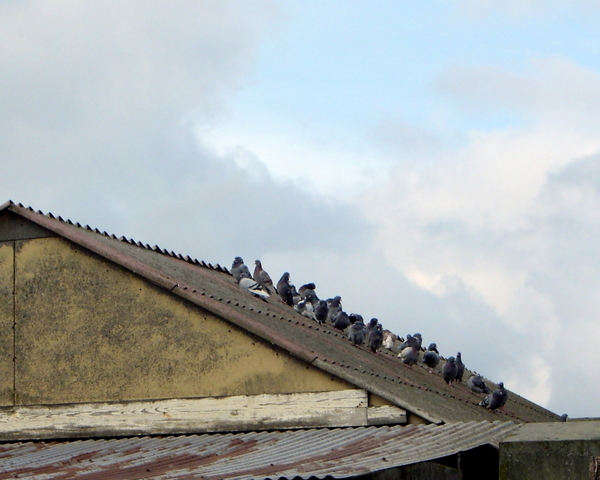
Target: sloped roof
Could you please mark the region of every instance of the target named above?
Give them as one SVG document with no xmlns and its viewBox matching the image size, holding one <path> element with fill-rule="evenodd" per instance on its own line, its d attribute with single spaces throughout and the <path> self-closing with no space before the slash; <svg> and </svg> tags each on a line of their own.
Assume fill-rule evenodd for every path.
<svg viewBox="0 0 600 480">
<path fill-rule="evenodd" d="M 472 393 L 465 384 L 446 385 L 439 372 L 431 373 L 419 364 L 411 368 L 402 364 L 395 354 L 383 349 L 375 355 L 364 347 L 353 346 L 342 333 L 327 325 L 322 326 L 307 319 L 272 297 L 266 303 L 240 290 L 226 268 L 215 266 L 126 238 L 112 235 L 34 210 L 8 201 L 0 207 L 0 214 L 5 210 L 24 218 L 140 276 L 175 295 L 200 307 L 234 324 L 269 343 L 312 365 L 377 395 L 433 423 L 506 420 L 518 422 L 546 422 L 559 420 L 559 416 L 511 392 L 502 412 L 491 412 L 477 405 L 483 396 Z"/>
<path fill-rule="evenodd" d="M 29 442 L 0 445 L 0 478 L 24 478 L 46 480 L 69 478 L 162 478 L 210 479 L 345 478 L 445 457 L 489 443 L 497 448 L 502 439 L 519 428 L 515 423 L 495 421 L 459 423 L 444 425 L 342 428 L 224 434 L 189 435 L 166 437 L 145 437 L 53 442 Z"/>
</svg>

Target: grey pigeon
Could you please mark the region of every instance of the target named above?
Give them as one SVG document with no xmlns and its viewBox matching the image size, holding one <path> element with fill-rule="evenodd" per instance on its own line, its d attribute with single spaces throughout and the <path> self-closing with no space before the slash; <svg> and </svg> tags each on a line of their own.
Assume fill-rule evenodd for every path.
<svg viewBox="0 0 600 480">
<path fill-rule="evenodd" d="M 344 311 L 340 311 L 334 320 L 333 325 L 333 327 L 339 330 L 343 331 L 351 325 L 350 319 L 348 315 Z"/>
<path fill-rule="evenodd" d="M 332 323 L 337 315 L 342 309 L 341 300 L 341 296 L 336 296 L 333 298 L 327 300 L 328 312 L 327 320 Z"/>
<path fill-rule="evenodd" d="M 264 291 L 260 285 L 252 279 L 245 277 L 241 277 L 238 283 L 238 285 L 242 290 L 246 291 L 254 296 L 258 297 L 266 301 L 269 296 L 268 292 Z"/>
<path fill-rule="evenodd" d="M 327 302 L 324 300 L 320 300 L 316 307 L 315 308 L 315 315 L 318 322 L 322 324 L 327 320 L 328 313 L 328 309 Z"/>
<path fill-rule="evenodd" d="M 422 335 L 419 333 L 415 333 L 412 337 L 414 342 L 416 342 L 416 345 L 415 345 L 418 350 L 420 350 L 422 346 Z"/>
<path fill-rule="evenodd" d="M 310 295 L 312 297 L 313 294 L 315 294 L 316 285 L 313 283 L 309 283 L 301 286 L 298 290 L 299 296 L 300 294 L 301 298 L 305 298 Z"/>
<path fill-rule="evenodd" d="M 271 294 L 276 293 L 272 280 L 268 273 L 262 268 L 262 264 L 260 260 L 255 260 L 255 268 L 253 277 L 256 282 L 266 291 Z"/>
<path fill-rule="evenodd" d="M 452 356 L 447 359 L 446 363 L 442 366 L 442 375 L 447 384 L 451 385 L 456 378 L 457 366 L 455 362 L 455 357 Z"/>
<path fill-rule="evenodd" d="M 492 411 L 493 411 L 504 406 L 508 398 L 508 393 L 505 389 L 502 381 L 498 385 L 499 388 L 495 390 L 490 394 L 485 397 L 478 405 L 485 407 Z"/>
<path fill-rule="evenodd" d="M 484 393 L 488 394 L 492 392 L 486 385 L 483 379 L 480 375 L 474 374 L 467 379 L 466 385 L 474 392 L 477 393 Z"/>
<path fill-rule="evenodd" d="M 421 343 L 418 337 L 416 337 L 410 334 L 407 334 L 406 339 L 400 346 L 401 351 L 407 347 L 412 346 L 419 350 L 420 348 Z"/>
<path fill-rule="evenodd" d="M 234 259 L 232 265 L 231 272 L 237 283 L 239 284 L 241 278 L 247 278 L 251 279 L 252 277 L 248 268 L 244 263 L 243 259 L 239 256 Z"/>
<path fill-rule="evenodd" d="M 457 382 L 462 382 L 463 377 L 465 368 L 465 366 L 463 362 L 462 363 L 461 352 L 458 352 L 456 358 L 456 363 L 457 369 L 456 376 L 455 378 Z"/>
<path fill-rule="evenodd" d="M 372 318 L 366 326 L 367 332 L 368 335 L 372 330 L 374 330 L 378 324 L 378 319 L 376 318 Z"/>
<path fill-rule="evenodd" d="M 419 355 L 418 351 L 415 346 L 407 346 L 402 350 L 398 356 L 402 358 L 402 363 L 409 366 L 415 365 L 418 361 Z"/>
<path fill-rule="evenodd" d="M 427 366 L 431 368 L 435 368 L 438 364 L 440 359 L 439 354 L 436 343 L 431 343 L 428 348 L 423 357 L 423 361 Z"/>
<path fill-rule="evenodd" d="M 383 328 L 381 324 L 377 324 L 367 335 L 367 342 L 368 348 L 374 353 L 378 352 L 376 351 L 381 348 L 383 341 Z"/>
<path fill-rule="evenodd" d="M 364 323 L 363 317 L 359 314 L 353 313 L 352 312 L 349 316 L 350 321 L 352 324 L 359 320 L 363 323 Z"/>
<path fill-rule="evenodd" d="M 409 341 L 412 337 L 412 335 L 411 334 L 407 334 L 406 340 L 403 340 L 399 347 L 401 351 L 405 348 L 409 346 Z"/>
<path fill-rule="evenodd" d="M 290 276 L 289 272 L 285 272 L 280 279 L 277 285 L 277 291 L 281 298 L 283 302 L 290 306 L 294 305 L 293 297 L 294 295 L 294 290 L 289 282 Z"/>
<path fill-rule="evenodd" d="M 355 345 L 360 345 L 364 344 L 366 331 L 365 326 L 362 320 L 356 320 L 348 329 L 348 339 Z"/>
</svg>

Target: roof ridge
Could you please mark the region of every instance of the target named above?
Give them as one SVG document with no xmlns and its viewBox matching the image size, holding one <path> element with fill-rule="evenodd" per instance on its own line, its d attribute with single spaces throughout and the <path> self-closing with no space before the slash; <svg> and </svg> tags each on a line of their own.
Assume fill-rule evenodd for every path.
<svg viewBox="0 0 600 480">
<path fill-rule="evenodd" d="M 35 210 L 30 206 L 26 207 L 21 203 L 17 204 L 11 200 L 9 200 L 0 206 L 0 210 L 12 207 L 22 208 L 34 213 L 60 222 L 68 225 L 95 233 L 114 240 L 121 241 L 125 243 L 156 252 L 163 255 L 179 259 L 188 263 L 204 268 L 231 275 L 231 273 L 227 268 L 222 266 L 218 263 L 214 265 L 183 254 L 168 250 L 157 245 L 151 246 L 150 244 L 135 240 L 133 237 L 129 238 L 123 235 L 118 237 L 114 234 L 110 234 L 106 231 L 101 231 L 97 228 L 93 228 L 88 223 L 84 226 L 78 222 L 74 222 L 69 219 L 64 219 L 60 216 L 56 216 L 50 212 L 45 213 L 41 210 Z"/>
</svg>

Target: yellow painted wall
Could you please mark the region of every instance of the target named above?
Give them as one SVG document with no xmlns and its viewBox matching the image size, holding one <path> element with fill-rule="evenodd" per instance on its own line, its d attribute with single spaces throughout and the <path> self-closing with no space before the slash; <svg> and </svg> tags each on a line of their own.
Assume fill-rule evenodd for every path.
<svg viewBox="0 0 600 480">
<path fill-rule="evenodd" d="M 0 375 L 0 405 L 9 405 L 13 403 L 13 337 L 13 267 L 13 242 L 0 242 L 0 333 Z"/>
<path fill-rule="evenodd" d="M 269 346 L 223 320 L 172 296 L 138 277 L 60 238 L 40 238 L 16 241 L 16 401 L 19 405 L 235 395 L 247 394 L 329 391 L 350 388 L 350 385 Z"/>
</svg>

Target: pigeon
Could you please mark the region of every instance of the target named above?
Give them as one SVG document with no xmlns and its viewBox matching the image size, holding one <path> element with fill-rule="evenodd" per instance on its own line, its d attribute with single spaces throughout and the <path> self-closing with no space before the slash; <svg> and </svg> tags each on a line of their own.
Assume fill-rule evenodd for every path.
<svg viewBox="0 0 600 480">
<path fill-rule="evenodd" d="M 244 263 L 243 259 L 239 256 L 234 259 L 232 265 L 231 272 L 235 279 L 239 285 L 241 278 L 246 278 L 253 279 L 248 268 Z"/>
<path fill-rule="evenodd" d="M 406 340 L 400 345 L 400 349 L 402 350 L 406 348 L 406 347 L 413 346 L 414 346 L 418 351 L 420 347 L 420 343 L 419 339 L 410 334 L 407 334 Z"/>
<path fill-rule="evenodd" d="M 502 381 L 498 385 L 499 388 L 495 390 L 490 394 L 485 397 L 478 405 L 485 407 L 492 411 L 493 411 L 504 406 L 508 398 L 508 393 L 505 389 Z"/>
<path fill-rule="evenodd" d="M 268 292 L 264 291 L 261 286 L 252 279 L 245 277 L 241 277 L 238 283 L 238 285 L 241 289 L 246 291 L 251 294 L 266 301 L 266 299 L 270 296 Z"/>
<path fill-rule="evenodd" d="M 473 392 L 478 393 L 484 393 L 488 394 L 492 392 L 486 385 L 483 379 L 480 375 L 475 374 L 470 376 L 467 380 L 467 385 Z"/>
<path fill-rule="evenodd" d="M 316 286 L 314 283 L 309 283 L 301 286 L 298 290 L 299 295 L 304 299 L 305 297 L 306 299 L 309 294 L 312 298 L 313 293 L 316 296 L 315 292 Z"/>
<path fill-rule="evenodd" d="M 260 260 L 255 260 L 255 268 L 253 277 L 256 282 L 266 291 L 271 294 L 276 293 L 274 288 L 272 279 L 267 272 L 263 270 L 262 265 Z"/>
<path fill-rule="evenodd" d="M 436 343 L 431 343 L 428 348 L 423 357 L 423 361 L 427 366 L 431 368 L 435 368 L 438 364 L 440 359 L 439 354 Z"/>
<path fill-rule="evenodd" d="M 317 321 L 321 324 L 325 323 L 327 319 L 328 313 L 328 309 L 327 302 L 324 300 L 320 300 L 316 307 L 315 308 L 315 314 Z"/>
<path fill-rule="evenodd" d="M 403 340 L 399 347 L 401 351 L 405 348 L 409 346 L 408 341 L 412 336 L 411 334 L 407 334 L 406 340 Z"/>
<path fill-rule="evenodd" d="M 378 324 L 378 319 L 376 318 L 372 318 L 366 326 L 367 332 L 367 334 L 374 330 L 375 328 Z"/>
<path fill-rule="evenodd" d="M 367 344 L 369 349 L 375 354 L 379 348 L 381 348 L 383 341 L 383 328 L 381 324 L 377 324 L 368 334 L 367 339 Z"/>
<path fill-rule="evenodd" d="M 337 296 L 332 299 L 327 299 L 328 313 L 327 320 L 332 323 L 337 315 L 342 309 L 341 302 L 341 296 Z"/>
<path fill-rule="evenodd" d="M 348 315 L 344 311 L 340 311 L 334 320 L 333 325 L 333 327 L 339 330 L 343 331 L 351 325 L 350 319 Z"/>
<path fill-rule="evenodd" d="M 299 313 L 308 318 L 317 321 L 312 304 L 306 299 L 301 299 L 295 306 L 294 304 L 294 309 Z"/>
<path fill-rule="evenodd" d="M 364 343 L 366 331 L 365 326 L 362 320 L 356 320 L 348 329 L 348 339 L 355 345 L 360 345 Z"/>
<path fill-rule="evenodd" d="M 418 351 L 415 346 L 407 346 L 402 350 L 398 356 L 402 358 L 402 363 L 409 366 L 415 365 L 418 361 L 419 355 Z"/>
<path fill-rule="evenodd" d="M 445 381 L 450 386 L 456 378 L 457 366 L 455 362 L 455 357 L 452 356 L 447 359 L 446 363 L 442 366 L 442 375 Z"/>
<path fill-rule="evenodd" d="M 387 329 L 383 331 L 383 344 L 384 348 L 388 349 L 392 349 L 394 346 L 397 340 L 397 336 Z"/>
<path fill-rule="evenodd" d="M 360 320 L 360 322 L 364 323 L 363 317 L 361 315 L 353 313 L 352 312 L 349 316 L 350 321 L 352 324 L 356 322 L 358 320 Z"/>
<path fill-rule="evenodd" d="M 287 272 L 285 272 L 280 279 L 277 285 L 277 291 L 281 298 L 283 302 L 290 306 L 294 306 L 293 297 L 294 291 L 291 286 L 289 282 L 290 274 Z"/>
<path fill-rule="evenodd" d="M 420 350 L 422 346 L 422 336 L 420 333 L 416 333 L 411 337 L 415 340 L 412 341 L 416 342 L 416 345 L 415 345 L 418 350 Z"/>
<path fill-rule="evenodd" d="M 462 382 L 463 377 L 465 368 L 465 366 L 463 362 L 462 363 L 461 352 L 458 352 L 456 358 L 456 363 L 457 369 L 456 376 L 455 378 L 457 382 Z"/>
</svg>

